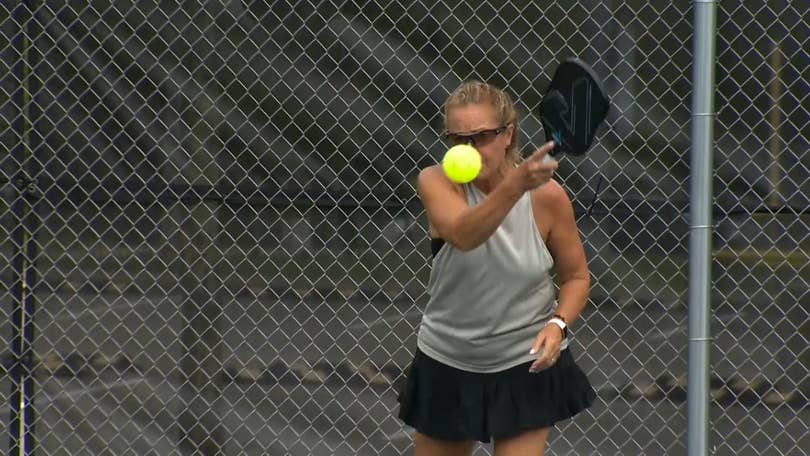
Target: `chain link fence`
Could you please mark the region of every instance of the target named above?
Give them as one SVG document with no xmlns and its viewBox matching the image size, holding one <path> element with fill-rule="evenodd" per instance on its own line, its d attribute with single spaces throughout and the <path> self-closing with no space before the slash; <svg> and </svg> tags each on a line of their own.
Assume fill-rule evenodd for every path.
<svg viewBox="0 0 810 456">
<path fill-rule="evenodd" d="M 558 175 L 573 199 L 594 280 L 590 305 L 573 331 L 575 355 L 600 394 L 596 406 L 552 432 L 548 454 L 685 454 L 686 442 L 686 342 L 692 10 L 690 3 L 665 1 L 489 2 L 183 1 L 4 1 L 0 9 L 2 72 L 1 226 L 2 278 L 2 414 L 11 450 L 33 454 L 107 454 L 396 455 L 410 452 L 411 431 L 395 420 L 396 392 L 414 348 L 430 264 L 424 213 L 413 188 L 417 171 L 442 157 L 439 109 L 447 93 L 464 79 L 477 78 L 505 87 L 519 103 L 521 141 L 527 151 L 544 137 L 535 109 L 558 61 L 573 54 L 590 63 L 603 78 L 615 106 L 593 152 L 584 158 L 564 157 Z M 809 313 L 810 191 L 807 5 L 800 2 L 720 2 L 717 39 L 712 318 L 711 443 L 715 454 L 806 454 L 810 446 Z"/>
</svg>

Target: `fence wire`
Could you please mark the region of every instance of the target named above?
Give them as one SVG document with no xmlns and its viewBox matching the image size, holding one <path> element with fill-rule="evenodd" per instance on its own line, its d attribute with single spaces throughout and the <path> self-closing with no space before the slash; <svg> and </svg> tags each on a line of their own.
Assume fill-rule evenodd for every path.
<svg viewBox="0 0 810 456">
<path fill-rule="evenodd" d="M 502 86 L 517 100 L 524 154 L 545 137 L 535 112 L 557 62 L 570 55 L 584 59 L 603 77 L 614 107 L 592 153 L 583 158 L 564 157 L 557 175 L 573 199 L 593 278 L 590 305 L 573 330 L 575 354 L 600 395 L 593 409 L 557 426 L 549 441 L 548 454 L 684 454 L 686 446 L 686 343 L 692 10 L 686 1 L 482 2 L 193 1 L 159 2 L 27 0 L 0 5 L 2 113 L 0 240 L 2 288 L 2 413 L 11 446 L 33 454 L 146 454 L 391 455 L 411 452 L 411 431 L 395 420 L 396 392 L 413 351 L 431 262 L 424 213 L 413 188 L 417 171 L 442 157 L 439 109 L 448 92 L 465 79 L 480 79 Z M 799 1 L 718 3 L 712 295 L 711 443 L 714 454 L 805 454 L 810 446 L 809 313 L 810 191 L 807 7 Z"/>
</svg>

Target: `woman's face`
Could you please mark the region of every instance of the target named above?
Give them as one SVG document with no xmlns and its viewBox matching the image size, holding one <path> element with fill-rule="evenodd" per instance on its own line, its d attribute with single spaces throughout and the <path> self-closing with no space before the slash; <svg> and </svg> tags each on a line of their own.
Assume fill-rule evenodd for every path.
<svg viewBox="0 0 810 456">
<path fill-rule="evenodd" d="M 460 143 L 468 143 L 474 146 L 481 154 L 482 162 L 482 167 L 477 179 L 487 180 L 498 174 L 498 170 L 505 164 L 506 150 L 511 142 L 514 125 L 501 125 L 490 103 L 479 103 L 451 108 L 447 114 L 448 138 L 451 146 Z"/>
</svg>

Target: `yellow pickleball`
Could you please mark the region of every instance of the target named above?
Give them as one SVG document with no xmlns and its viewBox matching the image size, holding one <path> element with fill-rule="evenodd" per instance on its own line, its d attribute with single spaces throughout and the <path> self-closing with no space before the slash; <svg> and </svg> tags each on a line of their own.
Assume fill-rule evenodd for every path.
<svg viewBox="0 0 810 456">
<path fill-rule="evenodd" d="M 481 157 L 479 152 L 472 146 L 465 144 L 459 144 L 447 150 L 442 161 L 442 166 L 445 173 L 449 179 L 457 183 L 466 183 L 474 180 L 480 171 L 481 167 Z"/>
</svg>

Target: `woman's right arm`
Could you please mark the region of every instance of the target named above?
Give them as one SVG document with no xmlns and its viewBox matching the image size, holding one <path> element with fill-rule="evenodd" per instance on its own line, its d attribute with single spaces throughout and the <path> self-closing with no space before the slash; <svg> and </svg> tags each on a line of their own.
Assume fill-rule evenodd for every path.
<svg viewBox="0 0 810 456">
<path fill-rule="evenodd" d="M 471 250 L 484 242 L 496 230 L 511 208 L 523 193 L 518 187 L 505 182 L 495 188 L 480 204 L 470 207 L 463 196 L 454 188 L 455 184 L 445 176 L 440 165 L 434 165 L 421 171 L 417 183 L 418 192 L 425 208 L 433 233 L 460 250 Z"/>
<path fill-rule="evenodd" d="M 553 148 L 553 143 L 548 143 L 540 148 L 517 168 L 510 170 L 502 182 L 493 189 L 481 203 L 470 207 L 456 185 L 446 177 L 440 165 L 431 166 L 421 171 L 417 181 L 417 190 L 425 208 L 431 228 L 434 233 L 460 250 L 470 250 L 484 243 L 495 231 L 524 192 L 548 181 L 556 166 L 556 162 L 543 162 L 543 157 Z"/>
</svg>

